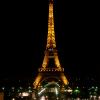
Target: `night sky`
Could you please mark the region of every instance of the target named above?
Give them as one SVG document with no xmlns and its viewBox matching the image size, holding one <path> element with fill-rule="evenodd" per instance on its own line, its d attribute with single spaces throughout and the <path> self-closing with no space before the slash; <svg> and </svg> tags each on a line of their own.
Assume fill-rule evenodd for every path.
<svg viewBox="0 0 100 100">
<path fill-rule="evenodd" d="M 0 54 L 1 59 L 0 68 L 0 77 L 1 79 L 8 78 L 16 78 L 35 77 L 37 74 L 37 69 L 42 66 L 41 65 L 43 60 L 45 47 L 46 47 L 46 43 L 48 19 L 48 0 L 32 0 L 34 1 L 20 2 L 3 2 L 2 4 L 1 19 L 1 30 L 0 39 L 1 37 Z M 61 64 L 65 69 L 65 74 L 69 77 L 92 77 L 96 79 L 96 80 L 100 80 L 100 69 L 99 71 L 100 65 L 100 35 L 99 37 L 100 31 L 100 26 L 99 28 L 100 21 L 100 17 L 98 9 L 99 9 L 98 3 L 94 2 L 73 1 L 59 0 L 55 0 L 55 16 L 55 28 L 57 47 Z"/>
</svg>

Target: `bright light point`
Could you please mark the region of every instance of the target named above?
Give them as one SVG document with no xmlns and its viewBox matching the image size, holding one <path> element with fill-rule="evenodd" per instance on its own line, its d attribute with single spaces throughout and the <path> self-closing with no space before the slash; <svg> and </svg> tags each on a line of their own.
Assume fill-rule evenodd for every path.
<svg viewBox="0 0 100 100">
<path fill-rule="evenodd" d="M 93 98 L 96 98 L 96 96 L 93 96 Z"/>
<path fill-rule="evenodd" d="M 90 95 L 90 98 L 92 98 L 92 95 Z"/>
<path fill-rule="evenodd" d="M 58 93 L 58 92 L 57 88 L 55 88 L 56 96 Z"/>
<path fill-rule="evenodd" d="M 41 90 L 38 94 L 39 95 L 46 90 L 45 89 L 45 88 Z"/>
<path fill-rule="evenodd" d="M 12 100 L 15 100 L 15 98 L 12 98 Z"/>
<path fill-rule="evenodd" d="M 23 91 L 22 96 L 29 96 L 29 93 L 25 92 L 24 93 Z"/>
<path fill-rule="evenodd" d="M 70 93 L 73 91 L 71 88 L 68 88 L 66 91 Z"/>
<path fill-rule="evenodd" d="M 73 91 L 70 89 L 66 91 L 71 92 Z"/>
<path fill-rule="evenodd" d="M 48 96 L 45 97 L 48 98 Z"/>
<path fill-rule="evenodd" d="M 43 96 L 39 99 L 41 100 L 45 100 L 45 97 Z"/>
<path fill-rule="evenodd" d="M 100 100 L 100 96 L 98 96 L 98 99 Z"/>
<path fill-rule="evenodd" d="M 2 90 L 6 89 L 4 88 L 6 87 L 2 87 Z"/>
<path fill-rule="evenodd" d="M 80 98 L 78 98 L 75 100 L 80 100 Z"/>
<path fill-rule="evenodd" d="M 75 92 L 79 92 L 80 91 L 76 89 Z"/>
</svg>

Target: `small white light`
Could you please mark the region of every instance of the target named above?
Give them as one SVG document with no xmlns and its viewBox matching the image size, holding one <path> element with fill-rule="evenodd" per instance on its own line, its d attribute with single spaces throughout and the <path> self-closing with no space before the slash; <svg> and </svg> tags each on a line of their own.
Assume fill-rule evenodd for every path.
<svg viewBox="0 0 100 100">
<path fill-rule="evenodd" d="M 12 100 L 15 100 L 15 98 L 12 98 Z"/>
<path fill-rule="evenodd" d="M 100 96 L 98 96 L 98 100 L 100 100 Z"/>
<path fill-rule="evenodd" d="M 45 100 L 45 97 L 43 95 L 40 100 Z"/>
<path fill-rule="evenodd" d="M 24 93 L 23 91 L 22 96 L 29 96 L 29 93 L 25 92 Z"/>
</svg>

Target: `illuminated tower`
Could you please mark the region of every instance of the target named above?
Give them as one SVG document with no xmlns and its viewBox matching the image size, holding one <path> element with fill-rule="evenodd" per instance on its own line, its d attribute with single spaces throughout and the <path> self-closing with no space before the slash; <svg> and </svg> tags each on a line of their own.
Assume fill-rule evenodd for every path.
<svg viewBox="0 0 100 100">
<path fill-rule="evenodd" d="M 54 78 L 61 81 L 63 85 L 68 85 L 68 81 L 65 75 L 64 74 L 64 68 L 62 68 L 62 67 L 59 60 L 57 51 L 56 46 L 55 35 L 54 26 L 54 22 L 53 7 L 53 0 L 50 0 L 49 3 L 49 9 L 48 24 L 48 28 L 47 43 L 45 53 L 43 61 L 41 68 L 38 69 L 38 75 L 35 80 L 33 84 L 35 90 L 39 85 L 40 85 L 42 81 L 47 79 L 48 80 L 52 78 L 52 81 Z"/>
</svg>

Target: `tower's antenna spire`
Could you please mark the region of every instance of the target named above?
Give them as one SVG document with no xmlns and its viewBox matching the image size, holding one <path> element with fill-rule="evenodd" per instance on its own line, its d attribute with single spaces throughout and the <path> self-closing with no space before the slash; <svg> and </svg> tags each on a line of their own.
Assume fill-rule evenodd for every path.
<svg viewBox="0 0 100 100">
<path fill-rule="evenodd" d="M 53 0 L 49 0 L 49 10 L 48 23 L 48 30 L 47 43 L 46 48 L 55 48 L 56 47 L 55 36 L 54 25 L 54 21 L 53 8 L 53 2 L 54 4 Z"/>
</svg>

